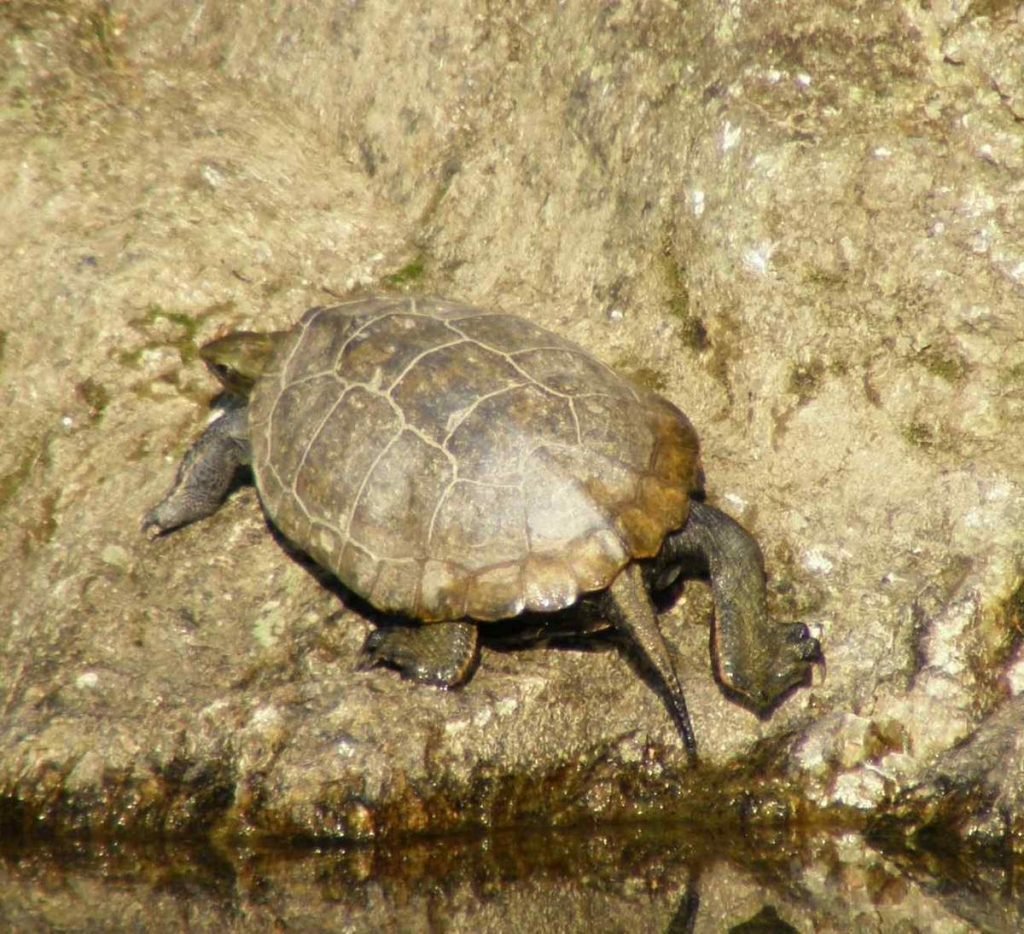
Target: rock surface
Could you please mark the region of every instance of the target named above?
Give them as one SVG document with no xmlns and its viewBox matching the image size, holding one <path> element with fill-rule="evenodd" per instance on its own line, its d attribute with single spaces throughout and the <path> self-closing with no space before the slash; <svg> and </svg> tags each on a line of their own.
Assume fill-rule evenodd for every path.
<svg viewBox="0 0 1024 934">
<path fill-rule="evenodd" d="M 0 11 L 0 530 L 1 787 L 3 826 L 167 834 L 206 831 L 362 838 L 406 830 L 714 811 L 745 820 L 826 810 L 837 816 L 898 814 L 905 827 L 929 825 L 935 796 L 959 781 L 969 819 L 942 825 L 987 845 L 1020 842 L 1022 797 L 998 777 L 1020 771 L 1024 570 L 1021 417 L 1024 412 L 1024 89 L 1018 58 L 1024 23 L 1013 4 L 593 4 L 377 3 L 5 3 Z M 445 695 L 351 668 L 369 622 L 266 528 L 253 490 L 243 488 L 216 517 L 151 545 L 138 532 L 139 516 L 161 496 L 186 445 L 200 430 L 214 387 L 194 357 L 197 344 L 230 327 L 285 327 L 308 306 L 376 285 L 431 291 L 520 312 L 569 336 L 684 407 L 701 434 L 710 495 L 763 542 L 778 616 L 803 619 L 823 641 L 829 672 L 762 723 L 723 697 L 707 664 L 708 594 L 695 583 L 666 618 L 706 765 L 691 773 L 664 709 L 618 651 L 489 651 L 469 688 Z"/>
</svg>

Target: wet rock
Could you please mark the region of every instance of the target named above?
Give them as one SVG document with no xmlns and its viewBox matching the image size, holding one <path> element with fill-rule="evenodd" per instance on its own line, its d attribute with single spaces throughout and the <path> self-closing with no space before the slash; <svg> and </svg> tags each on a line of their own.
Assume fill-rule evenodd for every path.
<svg viewBox="0 0 1024 934">
<path fill-rule="evenodd" d="M 941 754 L 916 783 L 902 793 L 891 810 L 879 816 L 878 825 L 888 828 L 895 824 L 912 843 L 924 849 L 952 850 L 961 847 L 974 852 L 1000 850 L 1007 846 L 1018 854 L 1024 847 L 1024 698 L 1014 697 L 1003 704 L 985 719 L 962 745 Z"/>
</svg>

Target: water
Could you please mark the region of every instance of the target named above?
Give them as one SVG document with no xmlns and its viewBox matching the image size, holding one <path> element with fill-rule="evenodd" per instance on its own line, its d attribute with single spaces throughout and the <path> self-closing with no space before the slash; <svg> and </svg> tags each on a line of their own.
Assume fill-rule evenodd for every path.
<svg viewBox="0 0 1024 934">
<path fill-rule="evenodd" d="M 970 864 L 878 848 L 852 832 L 729 838 L 724 832 L 676 825 L 498 833 L 484 836 L 439 837 L 358 847 L 201 846 L 182 843 L 145 845 L 122 842 L 5 842 L 0 853 L 0 929 L 15 931 L 246 931 L 546 932 L 827 931 L 1018 931 L 1024 929 L 1024 897 L 1014 865 Z"/>
</svg>

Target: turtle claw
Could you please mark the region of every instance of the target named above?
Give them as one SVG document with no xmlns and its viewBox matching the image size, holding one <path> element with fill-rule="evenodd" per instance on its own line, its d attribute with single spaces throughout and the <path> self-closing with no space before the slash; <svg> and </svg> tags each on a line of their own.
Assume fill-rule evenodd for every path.
<svg viewBox="0 0 1024 934">
<path fill-rule="evenodd" d="M 140 523 L 140 532 L 150 541 L 154 541 L 178 526 L 172 519 L 168 522 L 167 505 L 173 494 L 169 494 L 168 496 L 145 514 Z"/>
<path fill-rule="evenodd" d="M 800 623 L 793 623 L 785 625 L 786 633 L 784 638 L 786 642 L 798 649 L 799 659 L 811 663 L 823 661 L 823 655 L 820 642 L 811 635 L 807 626 Z"/>
<path fill-rule="evenodd" d="M 368 634 L 360 650 L 356 666 L 356 671 L 367 671 L 379 665 L 384 665 L 402 670 L 414 662 L 412 653 L 407 651 L 402 639 L 397 638 L 393 630 L 378 627 Z"/>
<path fill-rule="evenodd" d="M 140 524 L 140 532 L 150 541 L 154 541 L 162 535 L 164 531 L 159 524 L 153 517 L 153 513 L 151 512 L 146 514 Z"/>
</svg>

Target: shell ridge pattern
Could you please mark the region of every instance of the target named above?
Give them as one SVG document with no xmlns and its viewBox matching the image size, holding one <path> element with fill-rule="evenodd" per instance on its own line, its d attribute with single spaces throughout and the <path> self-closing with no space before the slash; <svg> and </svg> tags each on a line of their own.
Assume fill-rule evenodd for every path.
<svg viewBox="0 0 1024 934">
<path fill-rule="evenodd" d="M 556 345 L 533 347 L 523 351 L 504 351 L 484 340 L 479 338 L 471 338 L 466 335 L 450 322 L 446 322 L 448 327 L 463 335 L 467 340 L 483 348 L 504 358 L 509 364 L 514 369 L 531 385 L 549 396 L 565 399 L 569 402 L 569 410 L 573 421 L 578 443 L 582 443 L 582 434 L 577 414 L 572 402 L 573 396 L 559 391 L 550 387 L 523 368 L 515 359 L 518 354 L 547 350 L 566 350 L 567 348 Z M 491 395 L 517 388 L 521 388 L 523 383 L 513 387 L 508 387 Z M 573 351 L 582 356 L 590 356 L 580 351 Z M 480 398 L 474 406 L 478 403 L 484 401 Z"/>
<path fill-rule="evenodd" d="M 367 328 L 378 321 L 396 314 L 392 312 L 388 314 L 380 314 L 369 316 L 349 335 L 338 349 L 333 365 L 336 371 L 341 358 L 354 340 L 364 333 Z"/>
<path fill-rule="evenodd" d="M 337 373 L 341 359 L 353 342 L 359 337 L 372 325 L 389 318 L 402 315 L 409 316 L 409 312 L 404 305 L 396 308 L 392 305 L 368 315 L 364 319 L 345 340 L 338 349 L 333 365 L 333 371 Z M 342 305 L 318 311 L 335 311 L 348 305 L 360 305 L 363 300 L 356 300 Z M 308 325 L 319 315 L 313 315 L 304 324 Z M 418 317 L 428 317 L 421 314 L 417 314 Z M 415 310 L 415 302 L 413 301 L 412 306 Z"/>
<path fill-rule="evenodd" d="M 510 352 L 509 357 L 544 351 L 554 351 L 566 353 L 585 359 L 589 363 L 595 363 L 614 381 L 624 386 L 629 392 L 634 402 L 642 402 L 639 393 L 627 380 L 623 380 L 610 366 L 582 349 L 571 345 L 551 344 Z M 603 398 L 616 399 L 615 394 L 596 390 L 587 392 L 563 393 L 540 384 L 556 395 L 564 396 L 568 401 L 577 436 L 577 443 L 583 445 L 583 440 L 581 427 L 575 404 L 577 399 L 594 398 Z"/>
<path fill-rule="evenodd" d="M 531 448 L 523 460 L 522 469 L 522 474 L 525 478 L 527 472 L 526 465 L 537 455 L 553 449 L 574 450 L 574 446 L 561 442 L 546 441 Z M 567 479 L 573 490 L 580 494 L 580 499 L 586 501 L 592 500 L 585 486 L 578 477 L 570 476 Z M 619 540 L 625 552 L 629 552 L 629 544 L 617 530 L 612 516 L 605 514 L 605 518 L 607 522 L 607 530 Z M 524 514 L 524 521 L 526 525 L 526 537 L 530 550 L 533 550 L 536 544 L 530 533 L 528 517 Z M 604 460 L 621 465 L 629 471 L 633 473 L 634 467 L 619 459 L 605 456 Z M 633 495 L 636 495 L 636 484 L 634 484 Z M 606 510 L 602 509 L 603 515 Z"/>
<path fill-rule="evenodd" d="M 432 514 L 428 528 L 426 544 L 426 550 L 428 555 L 432 554 L 434 536 L 437 519 L 443 507 L 459 481 L 459 478 L 455 477 L 452 482 L 447 485 L 439 497 Z"/>
<path fill-rule="evenodd" d="M 404 420 L 404 413 L 402 413 L 403 419 L 400 431 L 405 431 L 415 436 L 429 446 L 442 452 L 446 457 L 454 469 L 457 465 L 453 455 L 441 445 L 427 435 L 420 429 Z M 396 406 L 397 411 L 401 412 L 401 409 Z"/>
<path fill-rule="evenodd" d="M 457 477 L 453 479 L 453 483 L 460 483 L 490 489 L 522 490 L 522 483 L 505 483 L 498 481 L 492 481 L 468 477 Z"/>
<path fill-rule="evenodd" d="M 458 423 L 450 427 L 443 442 L 446 449 L 455 432 L 481 403 L 527 385 L 532 386 L 546 396 L 565 400 L 572 420 L 576 440 L 575 447 L 583 446 L 583 433 L 575 403 L 576 398 L 600 397 L 612 399 L 619 398 L 613 393 L 595 391 L 572 394 L 555 389 L 531 373 L 514 358 L 525 354 L 547 351 L 569 352 L 590 361 L 596 359 L 581 349 L 561 344 L 544 344 L 517 351 L 506 351 L 483 338 L 466 335 L 453 321 L 444 321 L 447 327 L 457 333 L 468 343 L 472 343 L 501 357 L 522 377 L 523 381 L 494 391 L 478 398 L 460 416 Z M 520 535 L 528 553 L 534 547 L 525 500 L 524 479 L 517 484 L 491 483 L 460 477 L 456 461 L 454 478 L 439 498 L 428 526 L 427 545 L 428 553 L 432 548 L 439 515 L 450 495 L 459 483 L 470 483 L 483 487 L 513 489 L 519 492 L 521 519 L 519 523 Z M 557 447 L 574 451 L 574 445 L 562 442 L 545 441 L 530 448 L 520 462 L 519 475 L 525 478 L 525 464 L 540 451 Z M 586 498 L 587 492 L 583 484 L 576 478 L 570 478 L 571 485 L 579 492 L 581 498 Z M 608 462 L 613 462 L 632 472 L 636 468 L 619 458 L 607 457 Z M 624 551 L 628 551 L 628 544 L 611 524 L 608 530 L 618 539 Z M 606 365 L 597 361 L 605 372 L 617 382 L 624 382 Z M 630 384 L 624 383 L 634 401 L 639 401 L 639 395 Z M 464 320 L 485 315 L 468 315 Z"/>
<path fill-rule="evenodd" d="M 523 466 L 537 454 L 545 450 L 554 449 L 574 450 L 574 445 L 559 441 L 545 440 L 529 449 L 523 458 Z M 620 458 L 607 453 L 601 453 L 602 461 L 619 466 L 631 473 L 636 472 L 636 466 Z"/>
<path fill-rule="evenodd" d="M 557 349 L 562 350 L 566 348 L 545 347 L 531 348 L 527 351 L 506 351 L 481 338 L 468 336 L 451 322 L 445 322 L 447 326 L 461 335 L 464 339 L 481 347 L 503 358 L 530 384 L 549 395 L 566 398 L 567 394 L 551 388 L 535 377 L 522 367 L 514 358 L 519 354 L 538 350 Z"/>
<path fill-rule="evenodd" d="M 282 489 L 286 488 L 273 464 L 274 462 L 271 429 L 283 391 L 287 387 L 286 375 L 296 355 L 308 332 L 309 324 L 318 317 L 322 309 L 318 309 L 306 315 L 300 324 L 301 330 L 289 348 L 276 373 L 277 383 L 277 390 L 267 418 L 263 427 L 266 454 L 264 460 L 267 468 L 271 470 Z"/>
<path fill-rule="evenodd" d="M 519 493 L 519 502 L 523 504 L 523 482 L 516 484 L 491 482 L 467 478 L 461 478 L 456 476 L 446 487 L 434 508 L 428 528 L 426 547 L 427 554 L 431 555 L 437 519 L 449 496 L 459 484 L 478 486 L 484 488 L 513 490 Z M 522 509 L 523 541 L 529 544 L 529 534 L 526 522 L 525 505 Z"/>
<path fill-rule="evenodd" d="M 457 473 L 458 465 L 454 456 L 444 445 L 437 442 L 416 425 L 409 422 L 402 407 L 387 393 L 383 395 L 400 421 L 399 430 L 390 444 L 397 440 L 404 431 L 413 435 L 430 447 L 440 452 L 445 456 L 452 468 L 453 474 Z M 367 479 L 376 466 L 377 460 L 367 473 Z M 379 389 L 367 386 L 366 388 L 371 389 L 379 395 Z"/>
<path fill-rule="evenodd" d="M 634 401 L 641 401 L 640 396 L 635 388 L 628 380 L 624 380 L 614 369 L 582 348 L 566 341 L 566 344 L 560 344 L 542 345 L 518 351 L 509 352 L 511 357 L 531 353 L 547 351 L 567 353 L 581 358 L 590 363 L 595 364 L 609 377 L 615 382 L 624 385 L 629 391 Z M 574 399 L 595 395 L 602 396 L 606 395 L 614 398 L 613 393 L 591 392 L 573 394 Z M 550 390 L 558 395 L 557 390 Z"/>
<path fill-rule="evenodd" d="M 380 386 L 374 383 L 365 381 L 347 381 L 341 378 L 333 371 L 323 371 L 289 382 L 286 388 L 292 388 L 330 375 L 340 386 L 344 386 L 341 397 L 332 407 L 327 416 L 322 419 L 311 439 L 310 446 L 336 409 L 350 390 L 362 389 L 374 396 L 381 396 Z M 387 394 L 382 394 L 401 422 L 400 431 L 407 431 L 432 447 L 443 452 L 449 460 L 455 466 L 453 455 L 416 426 L 408 422 L 403 409 Z M 305 461 L 308 446 L 299 465 Z M 273 406 L 276 410 L 276 400 Z"/>
<path fill-rule="evenodd" d="M 320 421 L 305 449 L 290 485 L 283 484 L 275 469 L 271 468 L 281 487 L 289 490 L 308 521 L 331 530 L 330 524 L 314 518 L 298 493 L 297 485 L 302 468 L 313 445 L 329 420 L 352 390 L 360 388 L 372 394 L 385 398 L 400 422 L 400 429 L 379 453 L 367 470 L 353 499 L 344 528 L 345 539 L 354 543 L 376 562 L 382 559 L 352 537 L 351 526 L 376 467 L 406 430 L 430 446 L 443 452 L 453 467 L 457 466 L 451 453 L 439 445 L 415 426 L 408 423 L 404 411 L 390 396 L 390 391 L 418 361 L 428 354 L 441 349 L 441 347 L 432 348 L 417 356 L 389 386 L 387 391 L 382 394 L 380 386 L 364 381 L 348 381 L 338 374 L 341 359 L 352 343 L 372 325 L 388 318 L 400 316 L 411 316 L 430 319 L 429 315 L 415 312 L 415 302 L 411 302 L 413 315 L 404 305 L 398 308 L 393 307 L 368 316 L 346 339 L 338 349 L 331 369 L 320 371 L 287 381 L 284 375 L 297 352 L 310 327 L 323 311 L 331 311 L 346 305 L 317 310 L 302 322 L 303 333 L 294 343 L 283 365 L 279 379 L 279 388 L 290 388 L 328 376 L 332 377 L 343 389 L 340 397 Z M 450 346 L 463 342 L 465 337 L 460 338 L 441 346 Z M 358 306 L 362 301 L 357 300 L 344 304 Z M 278 404 L 275 399 L 270 420 Z M 388 558 L 389 561 L 413 560 Z M 270 451 L 269 431 L 267 449 Z"/>
<path fill-rule="evenodd" d="M 355 328 L 338 349 L 332 369 L 311 374 L 289 381 L 281 380 L 281 384 L 290 388 L 329 375 L 344 387 L 341 396 L 319 423 L 306 448 L 292 483 L 287 487 L 308 520 L 329 529 L 330 525 L 322 521 L 316 521 L 298 493 L 297 484 L 300 472 L 310 450 L 331 417 L 352 390 L 359 388 L 387 401 L 399 422 L 399 429 L 377 455 L 367 469 L 353 498 L 342 530 L 345 540 L 350 541 L 373 560 L 379 562 L 385 559 L 358 542 L 352 533 L 353 522 L 376 470 L 404 432 L 408 432 L 430 447 L 441 452 L 452 466 L 453 475 L 457 469 L 457 463 L 451 452 L 408 421 L 404 411 L 391 396 L 390 392 L 417 363 L 430 354 L 468 340 L 465 335 L 457 334 L 457 339 L 424 351 L 411 361 L 382 393 L 380 385 L 361 381 L 350 381 L 339 375 L 341 359 L 354 341 L 372 325 L 392 317 L 416 317 L 426 320 L 435 320 L 432 316 L 416 311 L 415 301 L 408 306 L 392 307 L 369 316 Z M 300 337 L 289 353 L 286 364 L 292 360 L 302 342 Z M 303 324 L 303 338 L 306 330 L 320 314 L 313 314 Z M 418 559 L 400 559 L 387 556 L 387 561 L 407 563 Z"/>
<path fill-rule="evenodd" d="M 425 358 L 442 350 L 467 342 L 466 337 L 459 337 L 461 338 L 429 348 L 423 351 L 410 361 L 402 371 L 387 387 L 386 391 L 389 393 L 397 387 L 413 368 L 414 368 Z M 418 317 L 426 317 L 421 315 Z"/>
<path fill-rule="evenodd" d="M 567 342 L 563 344 L 540 345 L 521 350 L 507 352 L 509 358 L 546 351 L 564 353 L 580 358 L 591 364 L 595 364 L 603 371 L 605 375 L 615 382 L 622 385 L 628 390 L 634 401 L 641 401 L 640 396 L 634 386 L 624 379 L 612 368 L 599 359 L 583 349 Z M 571 393 L 563 393 L 537 381 L 540 385 L 544 386 L 552 393 L 573 398 L 583 398 L 593 396 L 608 396 L 616 399 L 613 393 L 597 391 Z"/>
<path fill-rule="evenodd" d="M 380 463 L 405 432 L 413 435 L 429 446 L 442 452 L 452 466 L 454 476 L 458 464 L 450 452 L 407 422 L 403 411 L 389 396 L 385 396 L 392 408 L 398 416 L 401 422 L 400 428 L 381 450 L 367 469 L 353 499 L 344 530 L 345 539 L 356 542 L 351 530 L 353 521 L 373 476 Z M 431 528 L 442 503 L 454 484 L 454 479 L 446 487 L 439 499 L 432 518 Z M 375 560 L 397 561 L 398 559 L 388 556 L 380 557 L 363 546 L 363 550 Z M 351 389 L 364 384 L 350 384 Z"/>
<path fill-rule="evenodd" d="M 456 335 L 456 339 L 430 348 L 417 355 L 388 386 L 386 397 L 400 420 L 401 428 L 398 434 L 392 439 L 367 471 L 359 490 L 348 520 L 346 535 L 351 536 L 351 525 L 360 500 L 371 477 L 379 462 L 404 430 L 413 434 L 427 445 L 441 451 L 452 466 L 452 478 L 438 498 L 431 516 L 425 548 L 427 555 L 431 554 L 437 519 L 443 507 L 457 484 L 466 480 L 459 477 L 459 462 L 447 447 L 456 426 L 450 429 L 440 445 L 418 428 L 407 421 L 404 410 L 392 399 L 390 394 L 413 368 L 425 358 L 444 349 L 462 344 L 473 344 L 485 346 L 482 342 L 466 335 L 449 320 L 441 319 L 444 326 Z M 517 383 L 515 387 L 504 387 L 479 398 L 461 415 L 458 424 L 462 423 L 482 401 L 523 385 Z M 431 321 L 439 320 L 434 316 L 419 312 L 414 298 L 402 313 L 408 317 L 417 317 Z M 481 481 L 479 485 L 495 488 L 510 487 L 521 491 L 521 487 L 505 484 L 491 484 Z M 379 315 L 375 321 L 401 313 L 393 312 L 388 315 Z M 508 355 L 487 346 L 490 350 L 507 359 Z M 482 317 L 479 315 L 466 315 L 462 317 Z"/>
<path fill-rule="evenodd" d="M 598 364 L 600 368 L 604 370 L 606 374 L 617 382 L 625 386 L 636 403 L 642 401 L 640 392 L 631 384 L 629 380 L 624 379 L 611 367 L 598 358 L 585 353 L 583 350 L 575 350 L 573 351 L 587 357 Z M 579 395 L 612 395 L 607 393 L 589 393 Z"/>
<path fill-rule="evenodd" d="M 383 395 L 400 421 L 400 426 L 395 441 L 402 432 L 407 432 L 413 435 L 430 447 L 443 453 L 452 466 L 453 470 L 457 470 L 457 464 L 453 455 L 443 446 L 423 432 L 420 428 L 407 420 L 404 410 L 388 394 Z M 364 383 L 354 384 L 352 386 L 361 386 L 379 395 L 379 389 Z"/>
<path fill-rule="evenodd" d="M 352 537 L 351 529 L 354 518 L 369 483 L 370 478 L 379 464 L 401 436 L 401 429 L 386 443 L 365 472 L 352 502 L 344 529 L 345 538 L 350 541 L 358 541 Z M 376 560 L 380 560 L 377 556 L 364 547 L 364 551 Z"/>
<path fill-rule="evenodd" d="M 298 490 L 298 483 L 310 452 L 320 436 L 324 428 L 329 420 L 343 403 L 351 390 L 357 388 L 357 384 L 348 384 L 342 391 L 337 400 L 328 410 L 319 423 L 310 438 L 294 471 L 290 489 L 294 500 L 298 503 L 308 520 L 313 521 L 312 515 L 304 502 Z M 337 381 L 342 383 L 334 373 L 328 374 Z M 299 381 L 289 384 L 292 386 L 297 385 Z"/>
<path fill-rule="evenodd" d="M 263 470 L 271 474 L 273 479 L 281 491 L 288 489 L 287 488 L 275 466 L 268 464 L 263 466 L 262 470 Z"/>
<path fill-rule="evenodd" d="M 417 426 L 409 422 L 402 407 L 392 399 L 391 393 L 414 368 L 427 357 L 444 349 L 464 343 L 471 342 L 469 338 L 450 327 L 449 323 L 442 321 L 444 325 L 458 334 L 458 339 L 426 349 L 410 361 L 382 393 L 379 387 L 366 386 L 366 388 L 384 396 L 399 419 L 401 426 L 399 432 L 408 431 L 429 446 L 443 453 L 453 468 L 453 473 L 457 475 L 458 465 L 456 460 L 444 443 L 439 444 Z M 415 300 L 411 300 L 412 314 L 407 310 L 395 311 L 380 315 L 373 319 L 375 322 L 400 315 L 407 317 L 415 317 L 430 321 L 438 320 L 427 314 L 416 312 Z M 376 465 L 376 460 L 367 475 L 371 474 Z"/>
<path fill-rule="evenodd" d="M 457 466 L 451 453 L 427 435 L 415 425 L 409 423 L 402 408 L 393 399 L 390 394 L 417 364 L 429 355 L 458 344 L 472 340 L 445 321 L 441 322 L 458 335 L 458 339 L 429 348 L 419 354 L 405 366 L 400 374 L 392 380 L 382 393 L 380 386 L 364 382 L 353 382 L 337 376 L 341 358 L 354 339 L 364 332 L 369 326 L 392 317 L 418 318 L 432 322 L 439 320 L 428 313 L 417 311 L 416 299 L 409 299 L 408 304 L 404 304 L 397 308 L 393 306 L 368 317 L 346 340 L 339 350 L 335 361 L 333 373 L 347 384 L 349 388 L 360 386 L 375 395 L 383 395 L 399 419 L 401 426 L 399 433 L 404 430 L 409 432 L 431 447 L 441 451 L 456 470 Z M 348 303 L 358 305 L 359 301 Z M 376 465 L 375 461 L 370 473 Z"/>
<path fill-rule="evenodd" d="M 361 384 L 356 383 L 349 383 L 339 377 L 335 371 L 333 369 L 314 372 L 292 380 L 287 382 L 280 381 L 281 388 L 292 388 L 310 382 L 327 377 L 331 377 L 340 385 L 353 386 Z"/>
<path fill-rule="evenodd" d="M 482 395 L 475 399 L 471 405 L 459 413 L 458 421 L 450 425 L 442 443 L 446 449 L 456 431 L 474 412 L 482 403 L 506 393 L 520 389 L 529 384 L 522 382 L 497 389 L 491 392 Z M 456 463 L 456 472 L 459 467 Z"/>
<path fill-rule="evenodd" d="M 569 397 L 567 401 L 570 413 L 573 423 L 576 436 L 576 444 L 582 446 L 583 442 L 583 436 L 578 414 L 575 403 L 575 398 Z"/>
</svg>

